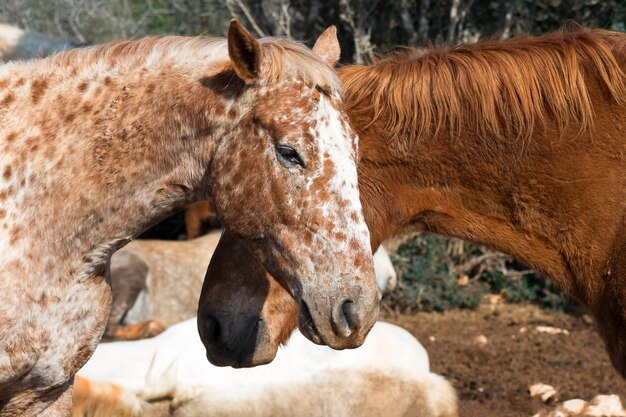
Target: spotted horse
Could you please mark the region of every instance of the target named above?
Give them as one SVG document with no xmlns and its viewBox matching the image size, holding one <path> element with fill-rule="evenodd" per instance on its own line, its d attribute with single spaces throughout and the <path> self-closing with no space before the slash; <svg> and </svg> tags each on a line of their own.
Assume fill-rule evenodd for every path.
<svg viewBox="0 0 626 417">
<path fill-rule="evenodd" d="M 226 230 L 246 242 L 247 246 L 303 306 L 302 311 L 330 346 L 341 349 L 359 346 L 377 318 L 379 294 L 374 277 L 369 233 L 364 221 L 358 193 L 356 163 L 358 137 L 353 133 L 340 101 L 338 80 L 328 64 L 338 50 L 336 37 L 312 51 L 295 42 L 281 39 L 255 39 L 236 21 L 232 21 L 226 39 L 206 37 L 164 37 L 120 42 L 65 52 L 48 58 L 0 65 L 0 416 L 66 416 L 71 408 L 73 376 L 91 355 L 102 335 L 109 314 L 111 291 L 107 265 L 112 253 L 158 221 L 200 199 L 211 199 Z"/>
</svg>

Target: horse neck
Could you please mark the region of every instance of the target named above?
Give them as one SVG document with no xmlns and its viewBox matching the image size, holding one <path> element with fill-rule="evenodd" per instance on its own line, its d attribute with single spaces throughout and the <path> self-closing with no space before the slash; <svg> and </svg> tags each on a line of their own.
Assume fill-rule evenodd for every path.
<svg viewBox="0 0 626 417">
<path fill-rule="evenodd" d="M 549 276 L 568 293 L 582 300 L 586 299 L 584 277 L 601 272 L 591 268 L 605 268 L 606 262 L 591 263 L 588 259 L 603 259 L 610 250 L 610 239 L 601 243 L 592 232 L 597 225 L 615 223 L 609 211 L 619 214 L 619 206 L 604 204 L 600 194 L 592 195 L 584 177 L 601 179 L 597 183 L 607 187 L 606 203 L 616 200 L 607 194 L 618 192 L 624 195 L 623 184 L 620 192 L 620 161 L 609 153 L 618 149 L 621 135 L 617 126 L 602 136 L 597 132 L 576 137 L 577 129 L 559 134 L 558 127 L 548 125 L 544 131 L 536 129 L 526 143 L 507 140 L 489 141 L 467 132 L 457 139 L 444 135 L 419 142 L 407 149 L 394 145 L 393 140 L 372 132 L 361 133 L 362 158 L 359 164 L 359 183 L 366 221 L 370 229 L 373 247 L 389 237 L 406 232 L 432 232 L 490 246 L 515 257 L 536 270 Z M 604 127 L 617 112 L 597 101 L 598 116 L 608 115 Z M 573 207 L 586 207 L 592 215 L 576 212 Z M 586 163 L 586 171 L 577 172 L 581 163 Z M 591 208 L 592 201 L 599 203 Z"/>
<path fill-rule="evenodd" d="M 8 165 L 15 155 L 6 192 L 11 203 L 3 220 L 9 232 L 4 245 L 19 254 L 38 246 L 71 264 L 70 269 L 87 267 L 88 274 L 95 268 L 100 268 L 115 250 L 161 219 L 175 212 L 200 195 L 196 191 L 203 188 L 208 193 L 207 180 L 214 140 L 232 122 L 220 116 L 228 104 L 201 86 L 202 71 L 187 67 L 178 67 L 165 59 L 162 64 L 143 65 L 139 62 L 110 66 L 110 62 L 94 62 L 87 68 L 80 68 L 77 63 L 43 73 L 37 68 L 45 68 L 47 64 L 14 66 L 9 72 L 10 92 L 14 102 L 3 124 L 6 140 L 4 159 Z M 0 112 L 0 123 L 7 114 Z"/>
</svg>

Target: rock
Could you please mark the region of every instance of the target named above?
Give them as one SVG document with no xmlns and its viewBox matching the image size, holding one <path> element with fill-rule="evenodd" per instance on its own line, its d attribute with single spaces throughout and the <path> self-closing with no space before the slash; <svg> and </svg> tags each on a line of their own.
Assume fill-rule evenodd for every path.
<svg viewBox="0 0 626 417">
<path fill-rule="evenodd" d="M 436 337 L 434 336 L 429 336 L 429 338 L 428 338 L 430 342 L 434 342 L 436 341 Z"/>
<path fill-rule="evenodd" d="M 511 326 L 523 324 L 525 320 L 523 317 L 519 316 L 515 316 L 510 319 L 508 324 Z"/>
<path fill-rule="evenodd" d="M 626 417 L 626 412 L 618 395 L 599 395 L 589 402 L 579 399 L 574 399 L 566 401 L 556 406 L 552 409 L 543 410 L 532 417 Z M 533 393 L 550 392 L 546 387 L 553 388 L 542 384 L 536 384 L 530 387 L 531 393 L 534 397 Z"/>
<path fill-rule="evenodd" d="M 569 331 L 567 329 L 563 329 L 550 326 L 536 326 L 536 331 L 541 333 L 545 333 L 549 334 L 554 335 L 560 334 L 569 335 Z"/>
<path fill-rule="evenodd" d="M 537 383 L 529 387 L 530 396 L 532 397 L 539 396 L 544 403 L 552 399 L 556 399 L 556 393 L 557 395 L 556 389 L 552 386 L 545 384 L 541 383 Z"/>
<path fill-rule="evenodd" d="M 477 345 L 483 346 L 487 344 L 488 343 L 488 339 L 483 335 L 479 335 L 474 338 L 474 343 L 479 344 Z"/>
<path fill-rule="evenodd" d="M 597 417 L 609 416 L 612 417 L 625 417 L 626 413 L 618 395 L 598 395 L 592 400 L 584 411 L 585 416 L 586 415 Z"/>
<path fill-rule="evenodd" d="M 469 282 L 469 277 L 466 275 L 462 275 L 464 276 L 459 277 L 457 281 L 457 285 L 460 286 L 466 286 Z"/>
<path fill-rule="evenodd" d="M 489 294 L 485 296 L 487 303 L 492 305 L 496 305 L 504 303 L 504 296 L 500 294 Z"/>
<path fill-rule="evenodd" d="M 566 411 L 571 414 L 579 414 L 583 412 L 585 408 L 589 404 L 585 401 L 580 399 L 574 399 L 563 402 L 560 407 L 561 408 L 562 408 Z"/>
<path fill-rule="evenodd" d="M 15 60 L 25 60 L 37 57 L 44 57 L 60 51 L 75 48 L 78 44 L 70 40 L 57 38 L 38 32 L 22 29 L 12 25 L 0 23 L 0 60 L 6 61 Z"/>
</svg>

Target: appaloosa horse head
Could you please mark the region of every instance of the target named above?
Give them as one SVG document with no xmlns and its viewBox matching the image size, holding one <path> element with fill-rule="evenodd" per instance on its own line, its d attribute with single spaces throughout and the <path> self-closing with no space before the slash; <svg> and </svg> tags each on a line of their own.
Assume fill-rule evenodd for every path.
<svg viewBox="0 0 626 417">
<path fill-rule="evenodd" d="M 339 349 L 359 346 L 377 317 L 379 294 L 374 279 L 368 231 L 361 212 L 356 171 L 358 140 L 341 108 L 338 82 L 330 68 L 338 60 L 339 48 L 334 27 L 322 36 L 313 51 L 326 59 L 331 65 L 314 64 L 312 59 L 304 66 L 311 83 L 301 76 L 276 78 L 275 59 L 267 59 L 273 54 L 288 54 L 299 49 L 292 43 L 279 43 L 279 47 L 264 48 L 249 35 L 233 29 L 229 32 L 229 49 L 234 71 L 246 87 L 238 91 L 237 82 L 231 83 L 221 94 L 240 94 L 239 102 L 255 103 L 243 112 L 237 109 L 237 127 L 216 143 L 213 152 L 214 158 L 208 181 L 218 217 L 228 231 L 247 242 L 249 248 L 263 264 L 300 303 L 302 330 L 313 340 Z M 211 314 L 200 309 L 198 319 L 201 338 L 208 345 L 221 336 L 219 324 Z M 296 62 L 285 62 L 282 71 L 289 71 Z M 216 81 L 207 79 L 210 85 Z"/>
<path fill-rule="evenodd" d="M 339 82 L 331 67 L 338 55 L 336 36 L 326 36 L 313 51 L 286 39 L 255 39 L 234 20 L 225 39 L 168 37 L 128 41 L 70 51 L 44 59 L 0 65 L 0 383 L 0 412 L 3 416 L 64 415 L 71 400 L 72 376 L 92 353 L 103 332 L 110 309 L 111 295 L 107 266 L 112 253 L 154 223 L 200 199 L 212 199 L 223 227 L 245 242 L 252 254 L 298 299 L 309 336 L 338 348 L 358 347 L 377 318 L 379 294 L 374 277 L 368 230 L 361 214 L 356 169 L 358 139 L 351 128 L 339 98 Z M 211 315 L 200 315 L 199 326 L 205 343 L 221 336 Z"/>
</svg>

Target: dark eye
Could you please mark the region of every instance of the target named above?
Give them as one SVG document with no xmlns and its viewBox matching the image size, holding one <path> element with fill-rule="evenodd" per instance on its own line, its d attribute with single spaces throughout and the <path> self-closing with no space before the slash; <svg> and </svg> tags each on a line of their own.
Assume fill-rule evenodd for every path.
<svg viewBox="0 0 626 417">
<path fill-rule="evenodd" d="M 301 167 L 305 168 L 304 162 L 297 151 L 292 147 L 288 145 L 278 144 L 280 145 L 276 145 L 276 151 L 280 159 L 288 163 L 300 165 Z"/>
</svg>

